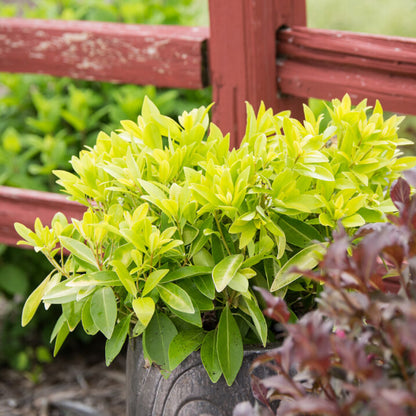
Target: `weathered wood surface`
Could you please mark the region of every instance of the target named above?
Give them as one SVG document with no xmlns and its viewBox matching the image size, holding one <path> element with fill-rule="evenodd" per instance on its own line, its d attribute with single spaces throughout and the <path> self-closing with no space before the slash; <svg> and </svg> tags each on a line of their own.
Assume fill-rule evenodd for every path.
<svg viewBox="0 0 416 416">
<path fill-rule="evenodd" d="M 150 84 L 162 87 L 187 88 L 196 89 L 204 87 L 206 83 L 204 69 L 205 55 L 205 43 L 209 34 L 208 28 L 196 27 L 136 25 L 83 21 L 61 21 L 13 18 L 1 18 L 0 23 L 0 71 L 8 72 L 39 73 L 83 79 L 145 85 Z"/>
<path fill-rule="evenodd" d="M 0 242 L 9 245 L 15 245 L 16 242 L 21 239 L 15 231 L 14 226 L 14 222 L 19 222 L 32 229 L 36 218 L 39 217 L 44 225 L 49 225 L 56 212 L 61 212 L 66 215 L 68 219 L 73 218 L 80 219 L 87 208 L 73 201 L 68 201 L 64 195 L 1 186 L 0 189 Z"/>
<path fill-rule="evenodd" d="M 278 28 L 284 25 L 306 25 L 305 0 L 210 0 L 210 32 L 209 49 L 210 79 L 213 89 L 213 100 L 216 104 L 213 109 L 213 120 L 223 131 L 231 133 L 231 146 L 237 146 L 244 135 L 246 118 L 245 101 L 249 102 L 257 109 L 262 99 L 268 107 L 272 107 L 276 112 L 285 109 L 291 108 L 294 117 L 300 117 L 302 108 L 301 104 L 303 100 L 297 98 L 281 97 L 277 96 L 276 65 L 276 33 Z"/>
<path fill-rule="evenodd" d="M 329 100 L 343 95 L 348 92 L 355 103 L 367 97 L 371 106 L 378 98 L 386 110 L 408 114 L 416 114 L 416 39 L 355 33 L 339 31 L 313 29 L 302 27 L 292 27 L 278 33 L 278 55 L 277 72 L 279 89 L 282 93 L 300 97 L 312 97 Z"/>
</svg>

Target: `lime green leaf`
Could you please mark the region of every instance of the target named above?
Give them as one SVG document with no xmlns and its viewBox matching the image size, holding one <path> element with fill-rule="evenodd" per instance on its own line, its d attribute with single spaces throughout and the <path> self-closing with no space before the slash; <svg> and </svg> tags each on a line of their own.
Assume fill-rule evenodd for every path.
<svg viewBox="0 0 416 416">
<path fill-rule="evenodd" d="M 61 304 L 74 301 L 76 300 L 79 288 L 75 287 L 68 287 L 67 284 L 68 280 L 65 280 L 54 286 L 49 290 L 46 293 L 43 297 L 43 301 L 52 304 Z"/>
<path fill-rule="evenodd" d="M 94 323 L 101 332 L 105 335 L 107 339 L 111 338 L 117 318 L 117 304 L 113 290 L 108 287 L 101 287 L 92 295 L 90 312 Z"/>
<path fill-rule="evenodd" d="M 162 140 L 161 135 L 159 129 L 154 123 L 150 122 L 145 127 L 143 131 L 142 138 L 144 143 L 152 149 L 161 149 L 162 147 Z"/>
<path fill-rule="evenodd" d="M 133 326 L 132 333 L 132 337 L 136 337 L 142 334 L 146 328 L 142 323 L 138 320 L 134 327 Z"/>
<path fill-rule="evenodd" d="M 23 308 L 21 322 L 22 326 L 26 326 L 31 320 L 36 312 L 42 300 L 43 296 L 52 275 L 48 275 L 42 282 L 31 294 L 27 299 L 25 303 Z"/>
<path fill-rule="evenodd" d="M 145 297 L 143 298 L 139 298 L 132 300 L 132 304 L 134 311 L 142 324 L 146 327 L 149 323 L 153 316 L 155 309 L 155 304 L 154 300 L 150 297 Z"/>
<path fill-rule="evenodd" d="M 31 230 L 22 224 L 20 223 L 15 223 L 14 225 L 16 232 L 26 241 L 19 241 L 18 244 L 26 244 L 31 245 L 35 247 L 40 245 L 42 243 L 41 242 L 38 236 Z"/>
<path fill-rule="evenodd" d="M 244 274 L 237 272 L 235 275 L 228 284 L 228 286 L 232 289 L 241 293 L 244 293 L 248 291 L 249 283 L 247 278 Z"/>
<path fill-rule="evenodd" d="M 231 312 L 228 303 L 221 314 L 218 326 L 217 341 L 217 351 L 219 363 L 225 379 L 229 387 L 234 381 L 242 364 L 243 358 L 243 344 L 240 331 L 236 322 Z"/>
<path fill-rule="evenodd" d="M 203 248 L 201 250 L 196 253 L 195 254 L 192 258 L 193 262 L 196 266 L 203 266 L 213 268 L 215 265 L 215 263 L 211 253 L 207 250 L 207 249 Z"/>
<path fill-rule="evenodd" d="M 364 219 L 360 214 L 356 213 L 356 214 L 346 217 L 341 220 L 344 227 L 348 228 L 352 228 L 361 226 L 365 224 L 365 220 Z"/>
<path fill-rule="evenodd" d="M 144 288 L 142 294 L 144 296 L 151 292 L 166 275 L 169 271 L 169 269 L 158 269 L 149 274 L 149 275 L 146 280 Z"/>
<path fill-rule="evenodd" d="M 204 330 L 194 327 L 190 328 L 183 332 L 179 332 L 172 340 L 169 347 L 169 369 L 172 371 L 189 355 L 200 347 L 205 335 Z"/>
<path fill-rule="evenodd" d="M 106 341 L 105 350 L 105 358 L 106 364 L 108 367 L 114 359 L 120 352 L 123 346 L 129 331 L 129 329 L 131 318 L 131 314 L 122 319 L 115 327 L 111 338 Z"/>
<path fill-rule="evenodd" d="M 60 241 L 63 247 L 65 248 L 77 257 L 93 266 L 97 269 L 99 268 L 96 259 L 92 250 L 86 245 L 79 241 L 69 237 L 65 237 L 61 236 Z"/>
<path fill-rule="evenodd" d="M 301 273 L 288 272 L 293 266 L 305 270 L 309 270 L 315 267 L 319 262 L 319 256 L 324 254 L 326 251 L 327 243 L 318 243 L 309 246 L 299 252 L 287 261 L 277 273 L 271 287 L 271 292 L 279 290 L 302 276 Z"/>
<path fill-rule="evenodd" d="M 164 283 L 163 285 L 159 285 L 157 288 L 161 297 L 164 302 L 175 310 L 186 313 L 192 314 L 195 310 L 191 299 L 185 290 L 176 285 L 172 283 Z"/>
<path fill-rule="evenodd" d="M 127 291 L 129 293 L 135 297 L 136 297 L 137 293 L 137 288 L 134 280 L 130 274 L 130 273 L 126 267 L 121 261 L 117 260 L 112 260 L 111 264 L 114 268 L 116 272 L 118 277 L 123 285 Z"/>
<path fill-rule="evenodd" d="M 200 352 L 201 360 L 206 371 L 212 382 L 215 383 L 218 381 L 222 374 L 222 372 L 218 358 L 217 350 L 216 337 L 216 331 L 209 331 L 206 335 L 202 343 Z"/>
<path fill-rule="evenodd" d="M 198 235 L 199 234 L 199 230 L 195 227 L 192 226 L 188 224 L 186 224 L 183 231 L 183 241 L 185 245 L 188 245 L 192 243 Z"/>
<path fill-rule="evenodd" d="M 81 320 L 81 314 L 84 302 L 85 301 L 74 301 L 72 302 L 66 303 L 62 305 L 62 311 L 65 318 L 67 320 L 68 326 L 71 332 L 73 331 Z"/>
<path fill-rule="evenodd" d="M 56 356 L 69 333 L 69 328 L 66 320 L 64 316 L 62 314 L 59 319 L 57 321 L 55 325 L 51 335 L 50 342 L 51 342 L 55 339 L 56 339 L 54 348 L 54 352 L 53 355 Z"/>
<path fill-rule="evenodd" d="M 99 271 L 97 272 L 91 272 L 71 279 L 66 282 L 66 286 L 71 287 L 76 287 L 78 288 L 94 286 L 121 286 L 121 283 L 117 275 L 114 271 Z"/>
<path fill-rule="evenodd" d="M 169 345 L 178 332 L 175 326 L 167 316 L 160 312 L 156 312 L 149 324 L 143 333 L 143 342 L 144 348 L 152 361 L 166 369 L 168 369 L 169 363 Z"/>
<path fill-rule="evenodd" d="M 83 326 L 85 332 L 89 335 L 95 335 L 99 330 L 92 320 L 90 309 L 91 307 L 91 297 L 86 300 L 86 301 L 83 306 L 81 317 L 82 326 Z"/>
<path fill-rule="evenodd" d="M 383 222 L 383 213 L 376 209 L 371 209 L 364 207 L 363 206 L 358 212 L 364 219 L 366 223 L 371 222 L 371 223 L 375 222 Z"/>
<path fill-rule="evenodd" d="M 212 271 L 213 280 L 217 292 L 222 292 L 229 283 L 232 280 L 243 263 L 245 257 L 241 254 L 237 254 L 235 255 L 227 256 L 216 265 Z"/>
<path fill-rule="evenodd" d="M 154 197 L 159 200 L 163 200 L 167 198 L 166 194 L 155 184 L 151 182 L 140 179 L 139 182 L 142 187 L 150 196 Z"/>
</svg>

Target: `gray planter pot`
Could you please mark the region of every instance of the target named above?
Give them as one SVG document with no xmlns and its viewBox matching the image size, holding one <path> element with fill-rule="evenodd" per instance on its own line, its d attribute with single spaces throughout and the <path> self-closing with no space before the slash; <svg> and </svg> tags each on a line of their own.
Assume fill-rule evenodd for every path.
<svg viewBox="0 0 416 416">
<path fill-rule="evenodd" d="M 234 408 L 241 401 L 249 401 L 254 402 L 250 386 L 249 367 L 254 359 L 266 350 L 249 350 L 245 352 L 242 368 L 232 386 L 227 386 L 223 377 L 215 384 L 211 382 L 200 360 L 199 352 L 192 353 L 184 362 L 175 369 L 167 380 L 162 377 L 158 369 L 154 367 L 146 368 L 140 338 L 136 338 L 129 341 L 127 357 L 127 416 L 231 416 Z M 255 374 L 263 378 L 265 369 L 259 369 L 260 374 Z"/>
</svg>

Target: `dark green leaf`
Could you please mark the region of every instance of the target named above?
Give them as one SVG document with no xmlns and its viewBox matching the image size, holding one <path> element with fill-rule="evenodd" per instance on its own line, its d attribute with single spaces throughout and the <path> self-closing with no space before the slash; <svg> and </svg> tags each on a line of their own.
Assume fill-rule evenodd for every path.
<svg viewBox="0 0 416 416">
<path fill-rule="evenodd" d="M 287 242 L 294 245 L 298 247 L 304 248 L 308 245 L 314 240 L 321 241 L 324 239 L 322 237 L 315 227 L 304 222 L 284 215 L 281 215 L 278 220 L 278 224 L 285 233 Z"/>
<path fill-rule="evenodd" d="M 194 312 L 192 313 L 186 313 L 176 310 L 173 309 L 169 307 L 172 313 L 187 323 L 191 324 L 200 328 L 202 328 L 202 324 L 201 313 L 197 306 L 194 303 Z"/>
<path fill-rule="evenodd" d="M 215 287 L 211 274 L 208 276 L 199 276 L 194 278 L 193 281 L 198 290 L 204 295 L 210 299 L 214 300 L 216 291 L 215 292 Z"/>
<path fill-rule="evenodd" d="M 218 326 L 217 341 L 217 349 L 218 359 L 227 384 L 230 385 L 234 382 L 242 363 L 243 357 L 243 344 L 240 332 L 237 324 L 231 312 L 228 303 L 221 314 Z"/>
<path fill-rule="evenodd" d="M 201 276 L 209 274 L 210 275 L 212 271 L 212 268 L 204 266 L 189 266 L 181 268 L 172 271 L 166 274 L 161 281 L 163 283 L 175 281 L 192 277 L 193 278 L 197 276 Z"/>
<path fill-rule="evenodd" d="M 207 333 L 202 343 L 200 353 L 202 362 L 206 371 L 210 378 L 213 383 L 216 383 L 222 375 L 222 372 L 218 358 L 217 350 L 216 337 L 216 329 Z"/>
<path fill-rule="evenodd" d="M 199 310 L 205 311 L 212 310 L 214 306 L 213 302 L 207 297 L 202 294 L 197 288 L 195 284 L 188 280 L 183 280 L 177 284 L 184 289 L 188 293 L 191 298 L 194 305 L 198 307 Z"/>
<path fill-rule="evenodd" d="M 261 310 L 254 300 L 247 298 L 243 298 L 246 304 L 253 322 L 255 326 L 257 334 L 259 338 L 265 347 L 267 341 L 267 335 L 268 329 L 266 321 L 264 316 Z"/>
<path fill-rule="evenodd" d="M 205 335 L 204 330 L 194 327 L 184 332 L 179 332 L 173 339 L 170 344 L 169 349 L 169 369 L 172 371 L 189 355 L 200 347 Z"/>
<path fill-rule="evenodd" d="M 156 312 L 149 324 L 143 333 L 143 343 L 146 351 L 152 361 L 161 366 L 167 369 L 169 365 L 169 346 L 172 340 L 177 335 L 177 329 L 169 318 L 164 313 Z"/>
<path fill-rule="evenodd" d="M 106 341 L 105 350 L 105 356 L 106 364 L 108 367 L 114 359 L 120 352 L 123 346 L 129 331 L 130 322 L 131 318 L 131 314 L 122 319 L 115 327 L 111 338 Z"/>
<path fill-rule="evenodd" d="M 220 239 L 219 238 L 216 234 L 212 234 L 211 237 L 211 248 L 212 254 L 215 264 L 219 263 L 227 254 Z"/>
<path fill-rule="evenodd" d="M 190 252 L 190 256 L 191 258 L 203 248 L 207 242 L 209 238 L 209 236 L 205 235 L 204 232 L 205 229 L 212 229 L 213 220 L 211 216 L 210 216 L 198 227 L 199 229 L 199 233 L 195 240 L 192 242 Z"/>
</svg>

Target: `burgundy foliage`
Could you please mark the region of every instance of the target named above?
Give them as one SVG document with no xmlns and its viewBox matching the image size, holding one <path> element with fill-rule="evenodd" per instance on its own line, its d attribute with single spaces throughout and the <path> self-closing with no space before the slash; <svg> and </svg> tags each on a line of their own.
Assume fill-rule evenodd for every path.
<svg viewBox="0 0 416 416">
<path fill-rule="evenodd" d="M 266 315 L 280 322 L 285 328 L 287 336 L 280 347 L 268 352 L 253 363 L 253 368 L 261 365 L 266 366 L 275 374 L 264 379 L 253 378 L 253 388 L 259 400 L 265 407 L 255 409 L 246 404 L 240 407 L 237 414 L 241 416 L 268 415 L 353 416 L 408 416 L 416 414 L 416 195 L 411 195 L 411 187 L 416 186 L 416 171 L 409 171 L 392 185 L 391 196 L 399 214 L 388 216 L 389 222 L 363 226 L 351 239 L 342 227 L 334 233 L 333 240 L 317 271 L 307 271 L 304 276 L 326 283 L 318 301 L 318 310 L 308 313 L 295 324 L 288 324 L 288 311 L 281 299 L 277 299 L 266 292 L 262 292 L 267 304 Z"/>
</svg>

